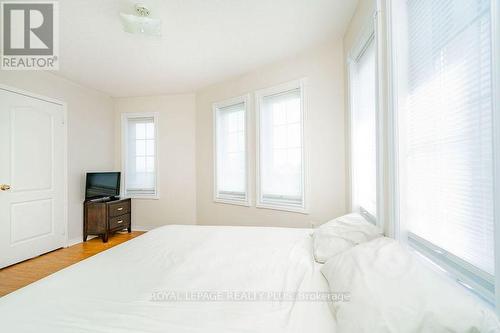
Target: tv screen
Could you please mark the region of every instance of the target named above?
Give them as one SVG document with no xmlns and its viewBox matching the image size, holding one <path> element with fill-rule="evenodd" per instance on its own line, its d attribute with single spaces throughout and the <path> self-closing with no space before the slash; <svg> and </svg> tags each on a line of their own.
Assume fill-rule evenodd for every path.
<svg viewBox="0 0 500 333">
<path fill-rule="evenodd" d="M 85 199 L 92 199 L 104 197 L 109 197 L 118 196 L 120 192 L 120 172 L 95 172 L 91 173 L 86 173 L 86 190 Z"/>
</svg>

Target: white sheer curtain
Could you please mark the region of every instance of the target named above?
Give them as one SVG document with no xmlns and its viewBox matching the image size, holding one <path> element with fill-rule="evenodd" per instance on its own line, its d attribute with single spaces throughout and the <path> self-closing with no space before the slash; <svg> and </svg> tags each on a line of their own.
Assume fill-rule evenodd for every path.
<svg viewBox="0 0 500 333">
<path fill-rule="evenodd" d="M 490 0 L 409 0 L 399 15 L 407 24 L 393 27 L 400 32 L 398 54 L 407 56 L 399 59 L 399 104 L 397 109 L 399 140 L 400 219 L 406 230 L 487 273 L 494 274 L 492 119 L 492 82 Z"/>
<path fill-rule="evenodd" d="M 246 126 L 245 115 L 245 103 L 239 103 L 237 104 L 217 109 L 216 122 L 216 138 L 217 196 L 221 198 L 238 199 L 246 199 L 246 135 L 245 130 Z"/>
<path fill-rule="evenodd" d="M 304 198 L 303 179 L 303 146 L 302 123 L 301 92 L 299 88 L 285 92 L 263 97 L 261 102 L 260 121 L 260 143 L 261 187 L 261 201 L 271 203 L 295 206 L 302 206 Z"/>
<path fill-rule="evenodd" d="M 351 148 L 352 170 L 352 202 L 353 210 L 364 210 L 370 214 L 374 219 L 377 215 L 377 185 L 377 148 L 376 125 L 376 107 L 377 103 L 376 94 L 376 62 L 374 41 L 372 37 L 362 49 L 362 53 L 350 64 L 351 100 Z"/>
</svg>

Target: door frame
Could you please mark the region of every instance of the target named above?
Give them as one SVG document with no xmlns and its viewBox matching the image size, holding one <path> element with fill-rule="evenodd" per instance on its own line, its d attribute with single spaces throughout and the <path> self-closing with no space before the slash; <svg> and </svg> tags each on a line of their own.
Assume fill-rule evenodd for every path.
<svg viewBox="0 0 500 333">
<path fill-rule="evenodd" d="M 64 232 L 65 234 L 63 247 L 69 247 L 68 222 L 69 222 L 68 215 L 68 145 L 68 130 L 67 103 L 59 100 L 34 93 L 24 90 L 2 84 L 0 84 L 0 90 L 2 90 L 47 102 L 61 106 L 63 110 L 63 117 L 64 121 L 63 126 L 63 182 L 63 206 L 64 214 L 63 212 L 64 220 L 63 219 L 64 226 Z"/>
</svg>

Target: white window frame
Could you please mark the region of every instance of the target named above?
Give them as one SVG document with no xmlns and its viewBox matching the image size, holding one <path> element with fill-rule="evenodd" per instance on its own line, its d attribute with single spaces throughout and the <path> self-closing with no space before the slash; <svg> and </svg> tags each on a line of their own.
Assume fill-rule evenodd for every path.
<svg viewBox="0 0 500 333">
<path fill-rule="evenodd" d="M 306 90 L 305 92 L 306 80 L 305 78 L 292 81 L 256 91 L 255 96 L 256 122 L 256 208 L 270 209 L 307 214 L 309 214 L 308 206 L 309 190 L 308 161 L 307 155 L 309 150 L 307 125 Z M 295 89 L 300 89 L 301 100 L 302 134 L 302 177 L 303 199 L 302 206 L 278 204 L 266 202 L 262 200 L 261 181 L 260 135 L 261 102 L 264 97 L 289 91 Z"/>
<path fill-rule="evenodd" d="M 500 88 L 500 1 L 496 0 L 491 0 L 491 6 L 492 46 L 492 102 L 493 124 L 493 145 L 494 175 L 494 223 L 495 273 L 495 294 L 496 312 L 500 317 L 500 152 Z"/>
<path fill-rule="evenodd" d="M 488 304 L 494 307 L 496 312 L 500 317 L 500 152 L 500 41 L 500 0 L 491 0 L 492 80 L 493 161 L 494 203 L 494 220 L 495 276 L 491 279 L 473 266 L 439 247 L 426 241 L 411 233 L 404 233 L 400 217 L 399 204 L 398 141 L 397 127 L 398 121 L 397 113 L 398 97 L 398 83 L 396 79 L 398 75 L 398 50 L 394 50 L 394 41 L 397 37 L 393 33 L 393 25 L 392 21 L 393 9 L 398 0 L 387 0 L 384 7 L 378 8 L 386 12 L 387 59 L 388 81 L 388 112 L 387 121 L 388 133 L 387 148 L 388 152 L 387 163 L 388 175 L 387 184 L 389 191 L 393 194 L 388 197 L 388 202 L 390 230 L 390 235 L 417 253 L 423 256 L 435 269 L 444 273 L 463 287 L 481 298 Z M 493 294 L 491 288 L 495 289 Z"/>
<path fill-rule="evenodd" d="M 212 107 L 213 117 L 213 185 L 213 202 L 219 203 L 237 205 L 249 207 L 251 205 L 250 194 L 249 163 L 249 148 L 248 144 L 249 122 L 249 94 L 244 95 L 232 98 L 219 102 L 214 103 Z M 217 185 L 218 184 L 217 177 L 217 132 L 218 110 L 222 108 L 238 104 L 244 103 L 245 121 L 245 199 L 230 198 L 219 195 Z"/>
<path fill-rule="evenodd" d="M 373 17 L 363 29 L 348 54 L 347 63 L 346 61 L 348 102 L 347 109 L 347 135 L 349 145 L 347 151 L 348 166 L 349 192 L 348 203 L 349 211 L 354 211 L 354 181 L 353 177 L 354 173 L 354 164 L 352 156 L 353 128 L 353 109 L 354 105 L 352 87 L 352 77 L 353 67 L 355 63 L 363 54 L 370 43 L 374 43 L 375 52 L 376 78 L 375 84 L 376 98 L 376 157 L 377 161 L 376 170 L 376 189 L 377 211 L 375 216 L 370 213 L 361 206 L 359 208 L 360 212 L 367 220 L 383 229 L 382 221 L 383 193 L 381 188 L 382 184 L 382 174 L 383 170 L 382 165 L 383 157 L 380 149 L 382 141 L 380 128 L 381 121 L 379 111 L 379 95 L 380 91 L 379 87 L 378 52 L 378 41 L 376 29 L 377 19 L 377 15 L 374 11 Z"/>
<path fill-rule="evenodd" d="M 121 118 L 121 130 L 122 134 L 121 138 L 122 158 L 122 163 L 121 192 L 121 196 L 123 197 L 139 199 L 152 199 L 156 200 L 160 199 L 160 191 L 159 186 L 160 182 L 159 161 L 159 151 L 158 147 L 159 135 L 159 112 L 140 112 L 138 113 L 122 113 Z M 146 194 L 142 195 L 137 193 L 132 195 L 127 194 L 127 189 L 126 189 L 128 174 L 128 123 L 129 119 L 141 118 L 145 118 L 148 117 L 153 118 L 155 129 L 155 194 Z"/>
</svg>

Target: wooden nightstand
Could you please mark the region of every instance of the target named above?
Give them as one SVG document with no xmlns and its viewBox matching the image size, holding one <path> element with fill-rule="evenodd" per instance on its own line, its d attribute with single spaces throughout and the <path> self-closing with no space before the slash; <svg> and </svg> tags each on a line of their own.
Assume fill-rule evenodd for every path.
<svg viewBox="0 0 500 333">
<path fill-rule="evenodd" d="M 117 200 L 98 200 L 86 201 L 84 204 L 84 215 L 83 240 L 85 243 L 88 235 L 97 235 L 103 238 L 103 242 L 107 242 L 110 234 L 127 228 L 129 233 L 131 232 L 131 199 L 127 199 Z"/>
</svg>

